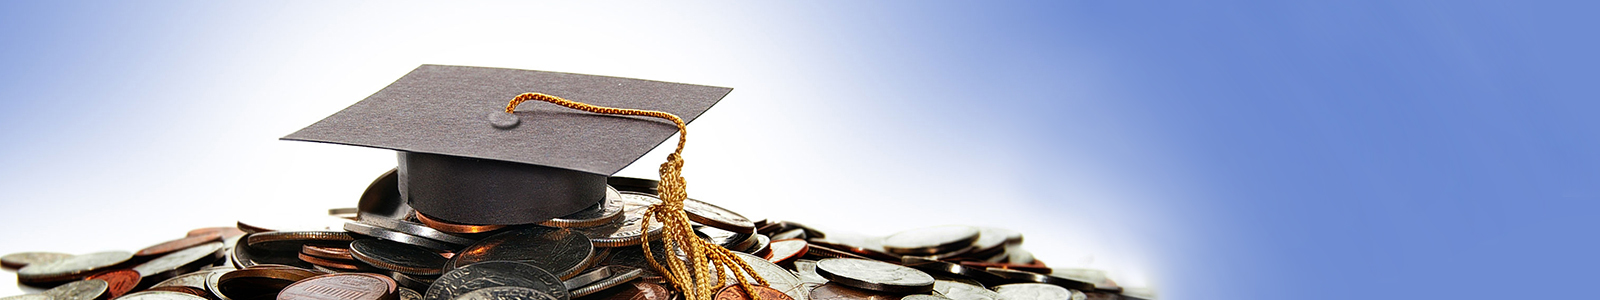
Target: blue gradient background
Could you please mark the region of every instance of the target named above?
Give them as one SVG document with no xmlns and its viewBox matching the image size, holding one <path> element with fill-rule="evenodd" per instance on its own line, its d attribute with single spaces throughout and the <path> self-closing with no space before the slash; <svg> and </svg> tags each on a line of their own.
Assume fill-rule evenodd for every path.
<svg viewBox="0 0 1600 300">
<path fill-rule="evenodd" d="M 224 226 L 243 218 L 321 214 L 323 209 L 351 206 L 369 180 L 395 164 L 392 151 L 281 141 L 276 139 L 356 102 L 422 63 L 474 65 L 612 75 L 735 87 L 735 92 L 691 127 L 687 173 L 694 195 L 755 216 L 798 221 L 868 234 L 949 223 L 1001 226 L 1025 231 L 1028 248 L 1051 265 L 1104 268 L 1125 285 L 1155 287 L 1165 299 L 1405 299 L 1590 298 L 1600 187 L 1600 134 L 1594 4 L 1456 1 L 1341 1 L 1337 3 L 1084 1 L 1033 3 L 854 2 L 748 3 L 737 2 L 548 4 L 477 2 L 462 4 L 331 1 L 236 3 L 196 1 L 143 3 L 7 2 L 0 6 L 0 252 L 135 250 L 201 226 Z M 621 175 L 649 176 L 665 152 L 659 149 Z"/>
</svg>

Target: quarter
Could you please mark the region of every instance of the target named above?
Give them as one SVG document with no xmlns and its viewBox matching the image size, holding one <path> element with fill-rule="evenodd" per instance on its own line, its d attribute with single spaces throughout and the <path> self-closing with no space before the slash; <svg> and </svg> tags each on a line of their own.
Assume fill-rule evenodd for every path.
<svg viewBox="0 0 1600 300">
<path fill-rule="evenodd" d="M 853 287 L 884 292 L 909 294 L 918 293 L 925 293 L 932 291 L 934 280 L 930 275 L 918 270 L 898 265 L 871 260 L 840 258 L 828 258 L 817 262 L 816 267 L 817 273 L 833 282 Z"/>
</svg>

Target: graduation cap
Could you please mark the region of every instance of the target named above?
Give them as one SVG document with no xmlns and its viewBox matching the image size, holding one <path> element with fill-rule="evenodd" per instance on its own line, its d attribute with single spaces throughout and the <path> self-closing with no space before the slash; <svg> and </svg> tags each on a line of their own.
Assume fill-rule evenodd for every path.
<svg viewBox="0 0 1600 300">
<path fill-rule="evenodd" d="M 665 111 L 691 122 L 732 90 L 727 88 L 614 77 L 512 69 L 433 65 L 423 65 L 371 96 L 282 139 L 392 149 L 398 151 L 398 184 L 402 197 L 415 210 L 430 217 L 466 224 L 531 224 L 566 215 L 594 206 L 605 198 L 607 178 L 647 153 L 679 130 L 669 121 L 645 117 L 594 114 L 540 102 L 522 103 L 511 115 L 505 112 L 508 101 L 522 93 L 536 92 L 600 106 Z"/>
</svg>

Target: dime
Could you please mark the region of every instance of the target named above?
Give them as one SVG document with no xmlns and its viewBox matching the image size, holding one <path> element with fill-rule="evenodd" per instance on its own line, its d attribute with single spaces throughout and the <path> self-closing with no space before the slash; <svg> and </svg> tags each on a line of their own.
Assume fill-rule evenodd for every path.
<svg viewBox="0 0 1600 300">
<path fill-rule="evenodd" d="M 805 299 L 805 291 L 801 291 L 801 287 L 804 282 L 792 272 L 768 261 L 766 259 L 750 254 L 735 252 L 734 254 L 749 266 L 759 276 L 767 282 L 767 286 L 789 296 L 789 298 L 798 299 Z M 730 283 L 734 283 L 738 282 L 730 278 Z M 749 281 L 753 286 L 756 281 Z M 764 295 L 761 299 L 768 299 Z"/>
<path fill-rule="evenodd" d="M 339 231 L 273 231 L 251 234 L 244 238 L 248 247 L 269 251 L 300 251 L 305 244 L 334 247 L 345 247 L 355 238 L 347 232 Z"/>
<path fill-rule="evenodd" d="M 560 279 L 541 268 L 530 264 L 510 261 L 486 261 L 459 267 L 445 273 L 424 294 L 425 300 L 449 300 L 479 289 L 502 286 L 529 288 L 552 296 L 556 299 L 571 299 Z"/>
<path fill-rule="evenodd" d="M 277 294 L 276 299 L 283 300 L 297 300 L 301 299 L 322 300 L 379 300 L 392 299 L 397 287 L 395 282 L 387 277 L 366 273 L 341 273 L 315 276 L 298 281 L 284 288 Z"/>
<path fill-rule="evenodd" d="M 791 261 L 806 254 L 808 249 L 807 244 L 804 240 L 794 239 L 780 240 L 772 241 L 769 245 L 770 250 L 766 258 L 771 262 L 782 265 L 786 264 Z"/>
<path fill-rule="evenodd" d="M 94 279 L 86 279 L 65 284 L 52 288 L 41 293 L 57 300 L 92 300 L 98 298 L 108 290 L 108 283 L 102 280 Z"/>
<path fill-rule="evenodd" d="M 666 288 L 659 284 L 639 281 L 632 281 L 624 284 L 616 288 L 601 290 L 582 298 L 589 300 L 666 300 L 672 298 L 672 293 Z"/>
<path fill-rule="evenodd" d="M 446 264 L 445 271 L 448 272 L 457 268 L 476 263 L 490 261 L 513 261 L 525 263 L 556 275 L 560 278 L 568 278 L 582 270 L 583 265 L 594 253 L 594 247 L 585 235 L 569 229 L 559 229 L 544 227 L 529 227 L 520 229 L 511 230 L 485 238 L 463 249 Z"/>
<path fill-rule="evenodd" d="M 1000 300 L 999 294 L 980 286 L 953 280 L 948 280 L 936 279 L 934 286 L 934 291 L 943 296 L 953 300 Z"/>
<path fill-rule="evenodd" d="M 964 256 L 981 259 L 997 256 L 1005 252 L 1005 246 L 1019 244 L 1021 243 L 1022 237 L 1020 233 L 1012 230 L 994 227 L 978 227 L 980 232 L 979 237 L 973 244 L 973 250 Z"/>
<path fill-rule="evenodd" d="M 381 216 L 367 215 L 362 215 L 360 222 L 389 229 L 410 235 L 421 237 L 458 246 L 463 246 L 474 242 L 474 240 L 446 233 L 426 226 L 422 224 L 410 222 L 403 219 L 393 219 Z"/>
<path fill-rule="evenodd" d="M 900 299 L 902 300 L 952 300 L 954 299 L 942 296 L 932 295 L 918 294 L 920 295 L 908 295 Z"/>
<path fill-rule="evenodd" d="M 714 295 L 714 300 L 749 300 L 753 299 L 745 290 L 742 285 L 731 285 L 723 288 Z M 758 285 L 750 285 L 749 288 L 753 290 L 762 300 L 794 300 L 791 296 L 772 288 Z"/>
<path fill-rule="evenodd" d="M 994 288 L 996 292 L 1002 299 L 1011 300 L 1055 300 L 1066 299 L 1080 300 L 1085 299 L 1076 295 L 1069 289 L 1054 285 L 1038 283 L 1020 283 L 1016 284 L 1001 285 Z"/>
<path fill-rule="evenodd" d="M 108 299 L 119 297 L 133 290 L 140 282 L 141 276 L 138 272 L 128 269 L 111 270 L 87 277 L 86 280 L 101 280 L 107 283 L 106 295 Z"/>
<path fill-rule="evenodd" d="M 124 251 L 109 251 L 75 256 L 64 259 L 46 263 L 31 264 L 18 270 L 17 275 L 19 281 L 25 283 L 41 283 L 69 281 L 82 278 L 95 271 L 119 264 L 128 260 L 132 257 L 131 253 Z"/>
<path fill-rule="evenodd" d="M 901 294 L 889 293 L 859 289 L 835 283 L 827 283 L 819 286 L 811 290 L 808 296 L 810 300 L 897 300 L 902 298 Z"/>
<path fill-rule="evenodd" d="M 143 258 L 161 255 L 211 242 L 221 242 L 221 232 L 211 232 L 169 241 L 147 247 L 134 253 L 134 256 Z"/>
<path fill-rule="evenodd" d="M 377 268 L 396 272 L 419 275 L 433 275 L 442 274 L 442 268 L 448 262 L 445 258 L 432 250 L 412 245 L 377 239 L 364 239 L 355 241 L 350 244 L 350 252 L 356 260 L 367 263 Z"/>
<path fill-rule="evenodd" d="M 497 230 L 507 227 L 504 225 L 477 225 L 453 223 L 429 217 L 419 212 L 412 213 L 418 221 L 426 226 L 445 232 L 452 233 L 460 233 L 467 234 L 488 232 Z"/>
<path fill-rule="evenodd" d="M 975 227 L 956 225 L 947 225 L 908 230 L 890 235 L 883 240 L 883 248 L 891 253 L 906 255 L 923 255 L 949 252 L 969 247 L 979 238 L 980 231 Z"/>
<path fill-rule="evenodd" d="M 636 268 L 621 266 L 608 266 L 600 268 L 607 274 L 604 277 L 591 281 L 591 283 L 583 284 L 569 280 L 567 283 L 573 283 L 566 286 L 574 298 L 587 296 L 596 292 L 613 288 L 642 277 L 643 270 Z"/>
<path fill-rule="evenodd" d="M 327 259 L 344 260 L 355 260 L 348 248 L 329 247 L 313 245 L 304 245 L 302 248 L 301 253 L 311 256 Z"/>
<path fill-rule="evenodd" d="M 437 250 L 455 250 L 458 246 L 397 231 L 360 222 L 350 222 L 343 225 L 346 231 L 368 236 L 424 247 Z"/>
<path fill-rule="evenodd" d="M 734 232 L 748 234 L 755 233 L 754 223 L 747 218 L 733 211 L 705 202 L 690 198 L 683 202 L 683 209 L 691 221 L 713 227 Z"/>
<path fill-rule="evenodd" d="M 1056 285 L 1064 288 L 1080 290 L 1088 290 L 1094 287 L 1093 283 L 1086 282 L 1060 277 L 1052 276 L 1030 272 L 1016 270 L 996 268 L 988 268 L 986 271 L 1004 278 L 1013 282 L 1024 283 L 1038 283 Z"/>
<path fill-rule="evenodd" d="M 819 274 L 833 282 L 858 288 L 893 293 L 925 293 L 931 291 L 934 281 L 932 277 L 924 272 L 898 265 L 870 260 L 839 258 L 828 258 L 817 262 L 816 269 Z"/>
<path fill-rule="evenodd" d="M 207 298 L 182 292 L 170 291 L 145 291 L 126 295 L 116 299 L 119 300 L 208 300 Z"/>
<path fill-rule="evenodd" d="M 216 260 L 220 252 L 224 247 L 223 242 L 210 242 L 167 254 L 134 267 L 132 269 L 151 282 L 155 282 L 198 270 Z"/>
<path fill-rule="evenodd" d="M 590 227 L 605 224 L 623 215 L 624 207 L 621 201 L 621 194 L 614 188 L 608 186 L 605 199 L 601 201 L 595 206 L 569 215 L 556 218 L 539 223 L 539 225 L 551 227 L 564 228 Z"/>
<path fill-rule="evenodd" d="M 66 253 L 46 252 L 22 252 L 0 256 L 0 266 L 12 269 L 19 269 L 31 264 L 57 261 L 74 256 Z"/>
<path fill-rule="evenodd" d="M 622 193 L 621 202 L 623 206 L 623 216 L 608 223 L 592 227 L 582 228 L 572 228 L 575 232 L 580 232 L 589 237 L 596 247 L 616 247 L 635 246 L 645 241 L 647 237 L 654 239 L 659 236 L 664 225 L 658 220 L 651 223 L 648 233 L 643 229 L 642 222 L 649 207 L 662 202 L 654 196 L 635 193 Z"/>
<path fill-rule="evenodd" d="M 453 299 L 460 300 L 558 300 L 552 295 L 530 288 L 510 286 L 500 286 L 479 289 L 468 292 Z"/>
</svg>

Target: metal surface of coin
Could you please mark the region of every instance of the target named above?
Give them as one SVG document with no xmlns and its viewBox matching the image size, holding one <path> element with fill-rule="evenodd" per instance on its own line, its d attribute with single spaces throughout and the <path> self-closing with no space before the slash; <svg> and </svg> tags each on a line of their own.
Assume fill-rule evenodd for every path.
<svg viewBox="0 0 1600 300">
<path fill-rule="evenodd" d="M 22 252 L 20 253 L 14 253 L 0 256 L 0 266 L 13 269 L 19 269 L 31 264 L 51 262 L 60 260 L 72 257 L 73 255 L 65 253 L 47 252 Z"/>
<path fill-rule="evenodd" d="M 738 233 L 712 227 L 699 227 L 694 230 L 701 238 L 709 242 L 730 250 L 738 251 L 743 250 L 753 242 L 754 235 L 749 233 Z"/>
<path fill-rule="evenodd" d="M 833 282 L 864 289 L 894 293 L 926 293 L 932 290 L 934 280 L 930 275 L 918 270 L 898 265 L 870 260 L 839 258 L 828 258 L 817 262 L 816 269 L 819 274 Z"/>
<path fill-rule="evenodd" d="M 425 247 L 431 249 L 448 251 L 456 249 L 458 246 L 389 229 L 377 226 L 359 222 L 352 222 L 344 224 L 344 230 L 359 234 L 402 243 Z"/>
<path fill-rule="evenodd" d="M 207 278 L 216 272 L 225 272 L 228 270 L 202 270 L 173 277 L 155 284 L 151 287 L 174 286 L 184 286 L 205 289 Z"/>
<path fill-rule="evenodd" d="M 828 283 L 819 286 L 811 290 L 808 296 L 810 300 L 898 300 L 903 297 L 901 294 L 859 289 L 835 283 Z"/>
<path fill-rule="evenodd" d="M 784 268 L 770 262 L 763 258 L 750 254 L 738 252 L 733 253 L 748 265 L 755 273 L 766 281 L 769 287 L 785 294 L 794 299 L 805 299 L 805 291 L 801 291 L 801 286 L 804 282 L 792 272 Z M 729 278 L 729 282 L 737 282 L 729 276 L 724 276 Z M 750 280 L 751 285 L 757 281 Z"/>
<path fill-rule="evenodd" d="M 416 223 L 402 219 L 393 219 L 380 216 L 368 215 L 361 215 L 359 222 L 384 228 L 415 236 L 459 246 L 464 246 L 475 241 L 472 239 L 466 238 L 437 230 L 419 223 Z"/>
<path fill-rule="evenodd" d="M 1011 281 L 1021 283 L 1038 283 L 1049 284 L 1071 289 L 1088 290 L 1094 287 L 1093 283 L 1086 282 L 1060 277 L 1052 276 L 1031 272 L 1016 270 L 996 268 L 988 268 L 986 272 L 997 275 Z"/>
<path fill-rule="evenodd" d="M 575 298 L 582 297 L 604 290 L 610 289 L 639 278 L 644 273 L 642 269 L 620 266 L 607 266 L 603 268 L 609 269 L 610 275 L 588 284 L 578 286 L 575 288 L 568 284 L 570 295 Z"/>
<path fill-rule="evenodd" d="M 152 257 L 169 253 L 212 242 L 221 242 L 221 232 L 211 232 L 195 236 L 191 236 L 161 243 L 144 248 L 134 253 L 135 257 Z"/>
<path fill-rule="evenodd" d="M 397 285 L 387 277 L 366 273 L 341 273 L 316 276 L 298 281 L 286 287 L 276 295 L 277 300 L 287 300 L 310 299 L 317 300 L 379 300 L 392 299 Z"/>
<path fill-rule="evenodd" d="M 199 228 L 191 230 L 186 233 L 187 237 L 199 236 L 211 233 L 217 233 L 224 239 L 230 238 L 246 234 L 247 233 L 235 227 L 207 227 L 205 228 Z"/>
<path fill-rule="evenodd" d="M 126 295 L 125 295 L 116 299 L 119 300 L 208 300 L 207 298 L 182 292 L 168 291 L 145 291 Z"/>
<path fill-rule="evenodd" d="M 1139 287 L 1125 287 L 1122 292 L 1119 293 L 1120 298 L 1128 300 L 1153 300 L 1157 299 L 1156 291 L 1152 289 Z"/>
<path fill-rule="evenodd" d="M 570 291 L 599 281 L 612 276 L 613 274 L 613 268 L 609 266 L 592 269 L 581 273 L 563 281 L 563 285 Z M 620 266 L 616 268 L 628 268 Z"/>
<path fill-rule="evenodd" d="M 450 233 L 465 234 L 483 233 L 498 230 L 507 227 L 506 225 L 478 225 L 453 223 L 429 217 L 419 212 L 414 212 L 413 215 L 419 222 L 431 228 Z"/>
<path fill-rule="evenodd" d="M 115 298 L 123 295 L 131 291 L 137 287 L 142 277 L 138 272 L 128 269 L 121 269 L 117 270 L 103 272 L 87 277 L 86 280 L 101 280 L 107 283 L 107 288 L 105 292 L 107 298 Z"/>
<path fill-rule="evenodd" d="M 271 267 L 269 268 L 260 268 L 244 269 L 226 272 L 217 277 L 214 285 L 209 286 L 214 293 L 226 299 L 237 300 L 247 300 L 276 299 L 276 295 L 287 286 L 301 280 L 323 274 L 303 269 L 279 267 Z"/>
<path fill-rule="evenodd" d="M 738 233 L 750 234 L 755 233 L 754 223 L 747 218 L 735 212 L 709 203 L 697 200 L 692 198 L 687 198 L 683 204 L 683 209 L 691 221 L 713 227 Z"/>
<path fill-rule="evenodd" d="M 714 297 L 715 300 L 749 300 L 753 299 L 741 285 L 731 285 L 723 288 L 716 293 Z M 756 285 L 751 285 L 750 288 L 763 300 L 793 300 L 794 298 L 778 290 L 768 287 Z"/>
<path fill-rule="evenodd" d="M 235 268 L 243 269 L 265 264 L 278 265 L 286 265 L 304 268 L 311 268 L 312 265 L 299 259 L 298 252 L 277 251 L 268 251 L 255 249 L 246 245 L 237 244 L 228 252 L 228 259 Z M 248 234 L 239 238 L 243 239 L 255 234 Z"/>
<path fill-rule="evenodd" d="M 959 264 L 972 268 L 991 269 L 991 268 L 1016 270 L 1044 274 L 1050 274 L 1054 271 L 1050 267 L 1039 264 L 1024 265 L 1004 263 L 995 263 L 972 261 L 960 261 Z"/>
<path fill-rule="evenodd" d="M 251 234 L 245 238 L 246 245 L 251 248 L 269 251 L 300 251 L 303 246 L 307 244 L 335 247 L 346 247 L 350 241 L 354 240 L 353 236 L 346 232 L 340 231 L 274 231 Z"/>
<path fill-rule="evenodd" d="M 860 257 L 887 262 L 898 262 L 902 259 L 900 255 L 890 253 L 884 250 L 881 238 L 863 237 L 856 237 L 848 235 L 836 235 L 832 237 L 820 239 L 807 240 L 815 246 L 821 246 L 850 253 Z"/>
<path fill-rule="evenodd" d="M 952 263 L 945 262 L 910 256 L 903 258 L 902 265 L 927 272 L 931 274 L 936 274 L 954 276 L 973 279 L 987 285 L 991 285 L 1007 283 L 1015 283 L 1013 281 L 978 268 L 974 268 Z"/>
<path fill-rule="evenodd" d="M 550 227 L 565 228 L 590 227 L 608 223 L 615 219 L 623 216 L 624 208 L 619 191 L 609 186 L 608 185 L 605 199 L 599 202 L 596 206 L 565 216 L 554 218 L 538 224 Z"/>
<path fill-rule="evenodd" d="M 823 284 L 828 282 L 828 280 L 817 273 L 815 267 L 817 261 L 801 259 L 795 261 L 794 264 L 797 276 L 805 283 Z"/>
<path fill-rule="evenodd" d="M 664 225 L 658 221 L 653 222 L 647 233 L 643 228 L 642 222 L 647 209 L 653 205 L 661 203 L 655 196 L 636 193 L 622 193 L 621 202 L 623 209 L 623 216 L 610 222 L 592 227 L 571 229 L 590 237 L 595 247 L 615 247 L 636 246 L 648 239 L 652 240 L 659 236 Z"/>
<path fill-rule="evenodd" d="M 588 300 L 667 300 L 673 297 L 673 293 L 660 284 L 638 281 L 632 281 L 615 288 L 601 290 L 582 298 Z"/>
<path fill-rule="evenodd" d="M 753 254 L 758 256 L 765 257 L 769 255 L 770 248 L 769 248 L 771 240 L 767 235 L 755 234 L 756 244 L 752 246 L 744 252 Z"/>
<path fill-rule="evenodd" d="M 950 280 L 936 280 L 934 287 L 934 291 L 940 295 L 955 300 L 999 300 L 1000 298 L 998 294 L 984 287 L 962 282 Z"/>
<path fill-rule="evenodd" d="M 970 226 L 954 225 L 946 225 L 909 230 L 893 234 L 883 239 L 882 243 L 884 249 L 894 254 L 911 255 L 925 255 L 950 252 L 972 246 L 980 237 L 980 231 L 976 228 Z"/>
<path fill-rule="evenodd" d="M 312 256 L 326 259 L 347 260 L 355 260 L 348 248 L 327 247 L 312 245 L 306 245 L 302 248 L 301 253 Z"/>
<path fill-rule="evenodd" d="M 1105 271 L 1094 269 L 1054 269 L 1050 276 L 1063 279 L 1091 283 L 1093 286 L 1093 290 L 1109 291 L 1116 292 L 1123 290 L 1107 277 Z"/>
<path fill-rule="evenodd" d="M 93 300 L 103 295 L 108 289 L 108 283 L 102 280 L 92 279 L 75 281 L 52 288 L 41 293 L 57 300 Z"/>
<path fill-rule="evenodd" d="M 778 232 L 771 233 L 771 237 L 774 239 L 801 239 L 803 240 L 808 238 L 803 229 L 796 228 Z"/>
<path fill-rule="evenodd" d="M 414 276 L 396 272 L 391 274 L 390 274 L 395 281 L 402 286 L 421 290 L 425 291 L 439 276 Z"/>
<path fill-rule="evenodd" d="M 400 287 L 397 292 L 398 300 L 422 300 L 422 294 L 416 291 L 409 288 Z"/>
<path fill-rule="evenodd" d="M 391 241 L 375 239 L 365 239 L 355 241 L 350 244 L 350 252 L 356 260 L 367 263 L 377 268 L 396 272 L 419 275 L 434 275 L 443 273 L 442 269 L 448 260 L 434 251 L 420 247 Z"/>
<path fill-rule="evenodd" d="M 309 254 L 301 253 L 297 255 L 300 260 L 314 265 L 313 269 L 320 268 L 326 268 L 328 272 L 337 272 L 360 271 L 373 270 L 374 268 L 364 263 L 353 260 L 340 260 L 328 259 L 307 255 Z"/>
<path fill-rule="evenodd" d="M 53 298 L 47 295 L 37 294 L 24 294 L 22 295 L 17 295 L 4 297 L 0 297 L 0 300 L 54 300 Z"/>
<path fill-rule="evenodd" d="M 636 192 L 648 194 L 656 194 L 659 182 L 656 180 L 616 176 L 612 176 L 607 179 L 608 186 L 620 191 L 631 192 Z"/>
<path fill-rule="evenodd" d="M 868 259 L 870 258 L 853 253 L 822 246 L 819 244 L 808 242 L 807 251 L 804 257 L 827 258 L 843 258 L 864 259 Z"/>
<path fill-rule="evenodd" d="M 513 286 L 533 289 L 550 295 L 559 300 L 571 299 L 570 295 L 559 278 L 539 267 L 525 263 L 509 261 L 486 261 L 459 267 L 445 273 L 424 294 L 425 300 L 449 300 L 478 289 L 502 286 Z"/>
<path fill-rule="evenodd" d="M 778 264 L 785 264 L 795 259 L 804 255 L 808 249 L 806 241 L 797 239 L 791 239 L 787 240 L 781 240 L 773 241 L 768 245 L 769 251 L 767 257 L 768 261 Z"/>
<path fill-rule="evenodd" d="M 942 296 L 934 295 L 930 295 L 920 294 L 918 295 L 908 295 L 901 298 L 901 300 L 954 300 L 954 299 Z"/>
<path fill-rule="evenodd" d="M 204 244 L 193 246 L 176 252 L 172 252 L 134 267 L 132 269 L 153 282 L 167 279 L 182 274 L 198 270 L 218 258 L 224 247 L 223 242 L 210 242 Z"/>
<path fill-rule="evenodd" d="M 80 279 L 95 271 L 119 264 L 132 258 L 132 254 L 125 251 L 109 251 L 75 256 L 64 259 L 46 263 L 31 264 L 18 270 L 16 274 L 20 282 L 29 283 L 60 282 Z"/>
<path fill-rule="evenodd" d="M 1011 300 L 1050 300 L 1073 299 L 1075 294 L 1070 290 L 1056 285 L 1037 283 L 1019 283 L 996 286 L 994 290 L 1002 299 Z"/>
<path fill-rule="evenodd" d="M 463 249 L 446 264 L 445 271 L 480 262 L 493 261 L 513 261 L 525 263 L 547 271 L 562 279 L 569 278 L 579 272 L 594 253 L 594 247 L 585 235 L 569 229 L 559 229 L 544 227 L 529 227 L 507 231 L 483 239 Z"/>
<path fill-rule="evenodd" d="M 201 297 L 209 299 L 212 295 L 209 291 L 204 289 L 184 286 L 166 286 L 162 287 L 152 287 L 141 292 L 156 291 L 164 291 L 177 292 Z"/>
<path fill-rule="evenodd" d="M 457 300 L 559 300 L 551 295 L 534 289 L 522 287 L 510 286 L 499 286 L 495 287 L 484 288 L 471 291 L 454 298 Z"/>
</svg>

